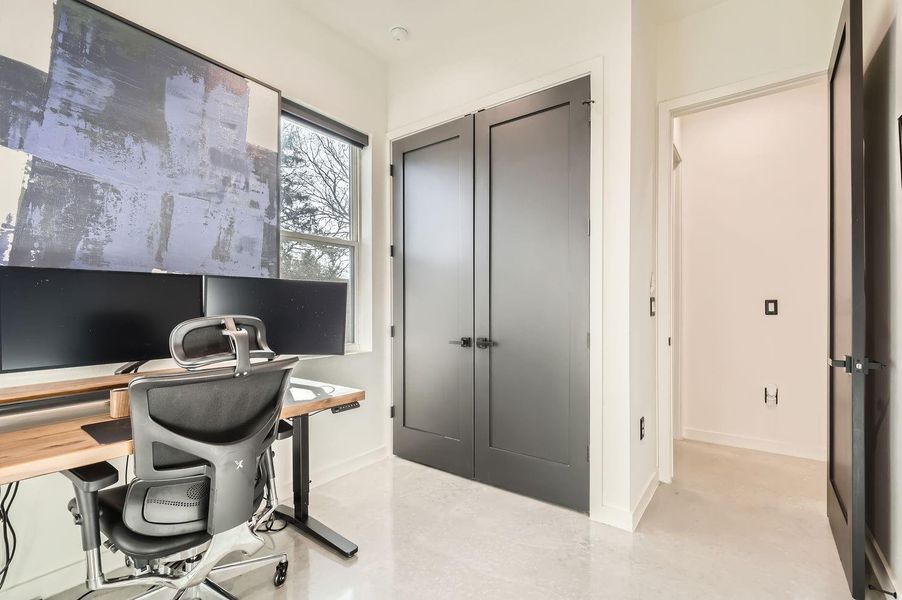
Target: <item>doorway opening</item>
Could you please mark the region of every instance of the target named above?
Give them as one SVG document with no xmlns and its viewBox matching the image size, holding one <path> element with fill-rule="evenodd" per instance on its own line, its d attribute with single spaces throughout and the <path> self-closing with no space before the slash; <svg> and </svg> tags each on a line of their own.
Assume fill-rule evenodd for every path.
<svg viewBox="0 0 902 600">
<path fill-rule="evenodd" d="M 829 146 L 827 82 L 822 73 L 740 90 L 726 90 L 662 104 L 659 116 L 658 219 L 658 348 L 659 478 L 667 484 L 680 475 L 679 450 L 697 442 L 826 461 L 829 423 L 826 357 L 828 353 L 829 213 Z"/>
</svg>

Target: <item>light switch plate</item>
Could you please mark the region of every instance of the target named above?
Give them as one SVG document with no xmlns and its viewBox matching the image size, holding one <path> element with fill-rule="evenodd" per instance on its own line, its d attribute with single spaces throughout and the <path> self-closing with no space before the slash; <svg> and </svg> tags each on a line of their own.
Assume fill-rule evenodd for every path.
<svg viewBox="0 0 902 600">
<path fill-rule="evenodd" d="M 766 299 L 765 302 L 765 315 L 771 316 L 774 315 L 778 315 L 778 299 Z"/>
</svg>

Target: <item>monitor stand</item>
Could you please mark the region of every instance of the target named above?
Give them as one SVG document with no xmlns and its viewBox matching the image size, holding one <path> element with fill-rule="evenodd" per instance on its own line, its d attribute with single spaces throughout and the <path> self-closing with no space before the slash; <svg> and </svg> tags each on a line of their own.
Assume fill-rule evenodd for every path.
<svg viewBox="0 0 902 600">
<path fill-rule="evenodd" d="M 134 361 L 126 363 L 121 366 L 114 371 L 116 375 L 137 373 L 140 367 L 147 363 L 147 360 L 140 361 Z"/>
</svg>

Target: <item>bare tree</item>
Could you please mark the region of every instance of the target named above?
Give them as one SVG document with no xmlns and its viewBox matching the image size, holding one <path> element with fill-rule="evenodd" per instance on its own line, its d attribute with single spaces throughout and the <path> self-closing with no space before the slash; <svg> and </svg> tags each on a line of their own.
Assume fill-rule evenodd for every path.
<svg viewBox="0 0 902 600">
<path fill-rule="evenodd" d="M 284 118 L 281 133 L 281 166 L 280 170 L 281 190 L 280 227 L 285 231 L 351 240 L 351 147 L 347 143 L 316 132 Z M 349 280 L 351 265 L 351 251 L 348 247 L 306 240 L 287 239 L 283 237 L 281 257 L 282 277 L 292 278 Z"/>
</svg>

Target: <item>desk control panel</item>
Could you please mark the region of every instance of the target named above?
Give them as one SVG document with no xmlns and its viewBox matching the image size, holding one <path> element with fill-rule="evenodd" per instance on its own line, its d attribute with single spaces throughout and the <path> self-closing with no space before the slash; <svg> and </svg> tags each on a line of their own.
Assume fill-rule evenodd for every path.
<svg viewBox="0 0 902 600">
<path fill-rule="evenodd" d="M 336 414 L 350 410 L 352 410 L 360 407 L 360 403 L 358 401 L 354 401 L 349 403 L 337 406 L 331 408 L 332 413 Z"/>
</svg>

